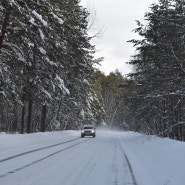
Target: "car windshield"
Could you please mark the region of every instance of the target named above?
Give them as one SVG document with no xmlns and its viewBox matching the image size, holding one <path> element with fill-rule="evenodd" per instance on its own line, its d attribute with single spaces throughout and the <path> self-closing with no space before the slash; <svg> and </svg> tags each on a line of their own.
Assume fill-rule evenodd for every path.
<svg viewBox="0 0 185 185">
<path fill-rule="evenodd" d="M 84 127 L 84 129 L 93 129 L 93 127 L 91 126 L 88 126 Z"/>
</svg>

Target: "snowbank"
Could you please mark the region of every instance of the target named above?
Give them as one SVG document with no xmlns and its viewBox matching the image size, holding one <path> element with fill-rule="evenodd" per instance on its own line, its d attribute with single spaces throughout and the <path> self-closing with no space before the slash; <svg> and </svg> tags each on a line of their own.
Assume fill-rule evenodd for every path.
<svg viewBox="0 0 185 185">
<path fill-rule="evenodd" d="M 125 133 L 123 138 L 121 138 L 126 153 L 129 159 L 135 175 L 137 181 L 139 185 L 183 185 L 185 182 L 184 168 L 185 164 L 185 143 L 173 140 L 166 138 L 160 138 L 153 136 L 147 136 L 131 132 Z"/>
</svg>

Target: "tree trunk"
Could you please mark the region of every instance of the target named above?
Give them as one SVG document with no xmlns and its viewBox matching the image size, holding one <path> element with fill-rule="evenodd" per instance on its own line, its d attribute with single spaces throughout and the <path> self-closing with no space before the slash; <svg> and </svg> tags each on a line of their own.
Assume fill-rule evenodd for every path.
<svg viewBox="0 0 185 185">
<path fill-rule="evenodd" d="M 27 133 L 31 133 L 31 127 L 32 113 L 32 100 L 30 97 L 28 104 L 28 118 L 27 129 Z"/>
<path fill-rule="evenodd" d="M 25 105 L 23 105 L 22 110 L 21 123 L 21 134 L 25 133 L 24 132 L 24 124 L 25 110 Z"/>
<path fill-rule="evenodd" d="M 41 125 L 40 130 L 41 132 L 45 132 L 45 128 L 46 122 L 45 124 L 46 118 L 46 116 L 47 106 L 45 105 L 42 106 L 41 120 Z"/>
<path fill-rule="evenodd" d="M 0 50 L 2 47 L 5 36 L 7 28 L 9 21 L 10 15 L 10 11 L 6 11 L 5 17 L 3 23 L 1 32 L 2 34 L 0 37 Z"/>
<path fill-rule="evenodd" d="M 21 129 L 20 133 L 23 134 L 24 132 L 24 126 L 25 112 L 25 93 L 23 93 L 22 98 L 23 105 L 22 107 L 22 111 L 21 115 L 22 113 L 21 118 Z"/>
</svg>

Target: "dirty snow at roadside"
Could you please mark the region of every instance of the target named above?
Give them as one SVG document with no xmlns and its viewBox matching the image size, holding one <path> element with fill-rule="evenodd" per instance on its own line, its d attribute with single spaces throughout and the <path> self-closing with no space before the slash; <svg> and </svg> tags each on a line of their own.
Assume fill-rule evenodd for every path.
<svg viewBox="0 0 185 185">
<path fill-rule="evenodd" d="M 185 143 L 165 138 L 152 137 L 132 132 L 101 131 L 97 129 L 97 134 L 96 138 L 80 138 L 80 131 L 72 131 L 52 132 L 28 134 L 23 135 L 17 134 L 11 134 L 0 133 L 0 184 L 3 185 L 78 185 L 126 185 L 130 184 L 137 185 L 184 185 L 185 181 L 184 169 L 185 163 Z"/>
</svg>

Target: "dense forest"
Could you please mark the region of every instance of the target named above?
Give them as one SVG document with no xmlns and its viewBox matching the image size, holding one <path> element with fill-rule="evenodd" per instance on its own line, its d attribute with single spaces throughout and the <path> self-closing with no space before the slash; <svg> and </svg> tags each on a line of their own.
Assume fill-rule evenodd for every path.
<svg viewBox="0 0 185 185">
<path fill-rule="evenodd" d="M 93 98 L 89 81 L 94 71 L 93 65 L 100 62 L 92 57 L 95 50 L 94 46 L 90 44 L 91 38 L 87 35 L 88 27 L 88 19 L 89 14 L 84 8 L 80 6 L 78 0 L 67 0 L 63 1 L 55 0 L 1 0 L 0 11 L 0 82 L 0 131 L 26 133 L 49 130 L 62 129 L 74 129 L 79 127 L 85 121 L 92 121 L 94 117 L 92 104 Z"/>
<path fill-rule="evenodd" d="M 156 134 L 162 136 L 180 140 L 185 140 L 185 98 L 184 94 L 185 64 L 185 2 L 181 0 L 159 0 L 159 2 L 151 5 L 149 12 L 145 13 L 145 25 L 137 20 L 137 27 L 134 31 L 141 37 L 137 40 L 135 39 L 128 41 L 136 48 L 136 54 L 132 56 L 129 62 L 133 67 L 133 72 L 124 77 L 118 70 L 106 75 L 94 67 L 100 63 L 102 59 L 95 59 L 94 54 L 96 50 L 91 41 L 93 37 L 88 35 L 89 27 L 89 12 L 81 6 L 79 0 L 67 0 L 63 1 L 57 0 L 0 0 L 0 11 L 0 132 L 11 132 L 28 133 L 40 131 L 46 131 L 72 129 L 78 129 L 84 124 L 106 125 L 112 128 L 127 129 L 150 134 Z"/>
<path fill-rule="evenodd" d="M 140 40 L 132 40 L 129 42 L 133 43 L 136 48 L 137 53 L 132 58 L 130 62 L 134 67 L 134 72 L 129 75 L 134 89 L 132 96 L 129 101 L 132 108 L 130 113 L 132 116 L 133 121 L 131 123 L 136 130 L 151 134 L 155 134 L 180 140 L 185 140 L 185 83 L 185 2 L 181 0 L 159 0 L 159 3 L 151 5 L 150 12 L 145 14 L 146 25 L 143 25 L 141 22 L 137 21 L 138 26 L 134 31 L 139 34 L 141 38 Z"/>
</svg>

